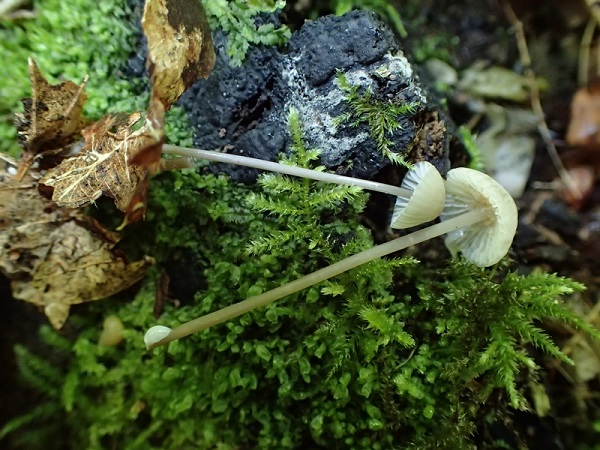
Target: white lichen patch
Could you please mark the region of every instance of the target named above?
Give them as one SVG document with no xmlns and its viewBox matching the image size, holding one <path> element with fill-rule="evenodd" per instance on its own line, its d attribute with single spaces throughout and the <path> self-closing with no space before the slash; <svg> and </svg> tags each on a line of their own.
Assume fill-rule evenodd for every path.
<svg viewBox="0 0 600 450">
<path fill-rule="evenodd" d="M 286 109 L 294 107 L 298 112 L 307 141 L 308 146 L 321 149 L 321 158 L 325 165 L 333 165 L 340 164 L 347 159 L 352 150 L 369 139 L 369 134 L 365 132 L 356 133 L 350 136 L 344 135 L 339 135 L 335 120 L 340 114 L 341 106 L 346 96 L 341 89 L 331 89 L 327 86 L 313 87 L 308 85 L 305 79 L 298 71 L 293 63 L 289 62 L 281 73 L 289 89 L 289 95 Z"/>
<path fill-rule="evenodd" d="M 339 118 L 342 113 L 347 95 L 340 86 L 336 76 L 325 84 L 315 87 L 309 84 L 302 73 L 297 68 L 298 58 L 290 58 L 284 65 L 281 76 L 288 88 L 287 110 L 292 107 L 298 111 L 308 146 L 318 148 L 322 151 L 321 159 L 325 165 L 330 166 L 341 164 L 349 157 L 354 149 L 367 141 L 370 137 L 369 132 L 363 131 L 353 133 L 343 132 L 343 127 L 338 126 Z M 425 104 L 427 99 L 416 78 L 413 69 L 403 53 L 399 51 L 394 54 L 387 53 L 383 59 L 369 66 L 357 67 L 343 73 L 350 84 L 375 91 L 377 78 L 385 78 L 405 80 L 406 95 L 418 103 Z"/>
</svg>

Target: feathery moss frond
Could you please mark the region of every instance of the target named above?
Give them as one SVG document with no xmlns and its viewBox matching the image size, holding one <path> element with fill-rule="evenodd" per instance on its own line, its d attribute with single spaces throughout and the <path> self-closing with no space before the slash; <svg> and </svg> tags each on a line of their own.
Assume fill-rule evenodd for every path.
<svg viewBox="0 0 600 450">
<path fill-rule="evenodd" d="M 335 122 L 336 126 L 349 121 L 352 126 L 357 126 L 364 123 L 369 127 L 371 137 L 376 144 L 378 151 L 391 161 L 411 168 L 410 164 L 404 160 L 403 155 L 396 153 L 391 150 L 394 144 L 388 137 L 401 127 L 399 119 L 403 116 L 414 112 L 416 107 L 414 103 L 399 104 L 390 100 L 383 100 L 375 98 L 370 90 L 366 90 L 361 94 L 359 86 L 351 85 L 343 73 L 338 71 L 337 79 L 339 86 L 346 95 L 345 101 L 348 105 L 349 111 L 336 118 Z"/>
<path fill-rule="evenodd" d="M 475 170 L 483 171 L 485 167 L 481 153 L 481 152 L 475 141 L 475 138 L 472 134 L 470 130 L 465 125 L 461 125 L 458 129 L 458 134 L 461 138 L 467 152 L 470 158 L 469 162 L 468 167 Z"/>
<path fill-rule="evenodd" d="M 512 272 L 500 275 L 495 272 L 473 267 L 463 259 L 453 262 L 442 282 L 424 283 L 420 292 L 427 309 L 439 312 L 440 307 L 444 308 L 446 319 L 438 322 L 437 331 L 442 339 L 452 343 L 448 349 L 451 353 L 454 345 L 471 348 L 471 357 L 457 360 L 448 366 L 447 377 L 468 381 L 484 378 L 486 386 L 480 393 L 484 399 L 494 388 L 502 388 L 507 392 L 510 403 L 514 408 L 524 409 L 528 407 L 522 392 L 523 380 L 533 376 L 538 367 L 525 352 L 525 345 L 531 343 L 543 352 L 567 363 L 572 362 L 549 337 L 539 328 L 539 321 L 551 319 L 571 323 L 598 339 L 599 333 L 579 318 L 559 300 L 560 296 L 584 289 L 582 284 L 551 274 L 536 273 L 525 276 Z"/>
<path fill-rule="evenodd" d="M 250 2 L 243 0 L 213 0 L 203 3 L 212 29 L 220 28 L 227 34 L 227 52 L 231 60 L 230 65 L 240 67 L 251 45 L 282 45 L 290 38 L 291 32 L 287 26 L 283 25 L 276 28 L 273 23 L 267 23 L 257 26 L 254 19 L 261 14 L 269 14 L 285 8 L 285 0 L 254 0 Z"/>
</svg>

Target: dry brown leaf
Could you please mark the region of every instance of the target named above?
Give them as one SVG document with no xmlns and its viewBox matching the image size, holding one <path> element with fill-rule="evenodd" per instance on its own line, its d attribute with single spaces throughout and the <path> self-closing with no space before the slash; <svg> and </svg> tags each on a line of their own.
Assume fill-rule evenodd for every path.
<svg viewBox="0 0 600 450">
<path fill-rule="evenodd" d="M 0 163 L 0 271 L 10 279 L 14 297 L 43 307 L 53 326 L 58 329 L 64 324 L 71 304 L 87 302 L 112 295 L 130 286 L 142 277 L 145 270 L 152 261 L 148 258 L 129 264 L 113 249 L 120 238 L 119 234 L 105 229 L 96 221 L 75 211 L 62 209 L 52 202 L 41 197 L 37 192 L 37 183 L 30 171 L 22 181 L 16 181 L 16 162 L 3 154 Z"/>
<path fill-rule="evenodd" d="M 148 177 L 145 177 L 139 184 L 130 201 L 130 202 L 125 211 L 125 217 L 121 225 L 116 229 L 119 231 L 123 230 L 127 225 L 143 220 L 147 210 L 147 195 L 149 183 Z"/>
<path fill-rule="evenodd" d="M 129 224 L 142 220 L 145 216 L 147 208 L 147 194 L 149 183 L 149 175 L 160 171 L 162 159 L 162 148 L 164 141 L 164 133 L 163 131 L 162 138 L 153 144 L 140 149 L 136 154 L 132 155 L 129 161 L 131 165 L 142 169 L 146 170 L 145 177 L 141 180 L 131 198 L 125 210 L 125 218 L 119 229 L 120 230 Z M 146 122 L 148 127 L 155 130 L 164 130 L 164 120 L 165 108 L 159 99 L 152 97 L 147 112 Z"/>
<path fill-rule="evenodd" d="M 150 145 L 141 148 L 133 154 L 131 156 L 129 161 L 132 165 L 145 167 L 152 174 L 157 173 L 160 169 L 162 153 L 162 148 L 164 141 L 164 131 L 160 139 Z M 147 110 L 146 119 L 146 125 L 149 129 L 156 130 L 164 130 L 164 120 L 165 108 L 159 99 L 152 97 Z"/>
<path fill-rule="evenodd" d="M 147 63 L 152 85 L 152 97 L 159 99 L 167 110 L 173 105 L 183 92 L 195 83 L 200 77 L 207 78 L 215 64 L 215 54 L 209 28 L 204 9 L 200 0 L 146 0 L 142 21 L 142 26 L 148 42 L 148 58 Z"/>
<path fill-rule="evenodd" d="M 61 206 L 69 208 L 78 208 L 89 204 L 104 194 L 114 198 L 116 206 L 122 211 L 126 211 L 141 181 L 147 177 L 147 167 L 130 165 L 130 159 L 139 152 L 149 147 L 161 146 L 164 139 L 164 128 L 155 128 L 156 124 L 147 119 L 145 126 L 133 132 L 132 128 L 141 118 L 141 113 L 135 113 L 129 116 L 125 114 L 108 115 L 82 131 L 85 141 L 85 145 L 79 154 L 64 160 L 59 165 L 52 169 L 41 179 L 40 183 L 54 188 L 52 200 Z"/>
<path fill-rule="evenodd" d="M 578 210 L 584 207 L 592 195 L 595 182 L 600 176 L 600 80 L 596 80 L 587 86 L 578 90 L 575 94 L 571 103 L 571 115 L 566 136 L 567 143 L 571 146 L 571 150 L 561 155 L 562 160 L 579 195 L 573 195 L 573 190 L 566 187 L 561 188 L 560 194 L 570 206 Z"/>
<path fill-rule="evenodd" d="M 153 307 L 153 314 L 156 319 L 160 318 L 165 304 L 168 299 L 169 295 L 169 290 L 170 278 L 167 273 L 163 271 L 158 278 L 158 282 L 156 287 L 155 296 L 155 301 Z"/>
<path fill-rule="evenodd" d="M 26 301 L 41 306 L 54 328 L 59 329 L 63 326 L 68 316 L 70 305 L 102 299 L 128 288 L 143 277 L 146 270 L 153 261 L 149 258 L 129 264 L 113 252 L 114 242 L 103 240 L 74 220 L 59 225 L 50 237 L 52 241 L 52 246 L 46 257 L 38 266 L 31 279 L 25 280 L 15 280 L 11 283 L 14 298 Z"/>
<path fill-rule="evenodd" d="M 34 60 L 30 58 L 29 63 L 30 77 L 32 88 L 31 98 L 23 99 L 25 113 L 16 115 L 15 122 L 18 132 L 19 141 L 24 150 L 19 169 L 17 179 L 22 179 L 29 167 L 38 156 L 50 159 L 46 156 L 59 153 L 67 146 L 80 137 L 79 133 L 86 123 L 81 111 L 88 95 L 83 91 L 87 80 L 87 75 L 79 86 L 68 80 L 55 85 L 50 85 L 40 71 Z M 43 165 L 48 168 L 59 161 L 58 160 Z"/>
<path fill-rule="evenodd" d="M 46 256 L 52 244 L 49 236 L 59 224 L 70 218 L 70 212 L 59 208 L 52 202 L 40 196 L 37 191 L 37 182 L 29 172 L 21 181 L 16 180 L 17 162 L 5 155 L 1 155 L 0 168 L 0 271 L 10 278 L 27 277 L 34 273 L 40 263 Z"/>
</svg>

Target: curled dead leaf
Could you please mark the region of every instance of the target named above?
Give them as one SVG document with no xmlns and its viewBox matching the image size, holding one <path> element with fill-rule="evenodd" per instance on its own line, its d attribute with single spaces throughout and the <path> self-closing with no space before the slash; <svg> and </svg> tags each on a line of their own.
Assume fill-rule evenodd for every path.
<svg viewBox="0 0 600 450">
<path fill-rule="evenodd" d="M 105 298 L 125 289 L 141 279 L 147 268 L 154 262 L 150 257 L 136 262 L 128 263 L 113 252 L 114 244 L 102 240 L 75 221 L 69 221 L 58 226 L 51 236 L 52 246 L 45 259 L 40 264 L 30 280 L 14 280 L 11 284 L 14 298 L 26 301 L 41 306 L 54 328 L 59 329 L 64 325 L 71 305 Z"/>
<path fill-rule="evenodd" d="M 165 108 L 159 99 L 152 97 L 147 110 L 146 121 L 146 128 L 153 134 L 154 140 L 145 146 L 141 147 L 131 154 L 129 161 L 131 165 L 145 167 L 149 172 L 154 174 L 160 170 L 161 159 L 162 155 L 162 147 L 164 143 L 164 120 Z"/>
<path fill-rule="evenodd" d="M 125 217 L 122 223 L 117 230 L 120 231 L 128 225 L 142 220 L 145 216 L 147 208 L 147 194 L 149 183 L 148 177 L 145 177 L 138 185 L 125 211 Z"/>
<path fill-rule="evenodd" d="M 0 271 L 10 278 L 27 277 L 34 273 L 40 263 L 46 256 L 52 244 L 50 236 L 57 225 L 69 219 L 70 212 L 59 208 L 52 202 L 41 197 L 36 190 L 37 182 L 30 173 L 25 173 L 22 180 L 17 180 L 16 173 L 17 162 L 6 155 L 1 155 L 0 168 Z"/>
<path fill-rule="evenodd" d="M 568 205 L 577 210 L 581 210 L 586 204 L 592 194 L 596 176 L 593 165 L 580 165 L 568 168 L 567 171 L 581 195 L 576 197 L 572 195 L 571 191 L 563 185 L 560 188 L 558 192 Z"/>
<path fill-rule="evenodd" d="M 85 119 L 82 114 L 82 109 L 87 97 L 84 88 L 88 78 L 87 75 L 79 86 L 68 80 L 52 86 L 42 74 L 34 60 L 30 57 L 29 62 L 30 79 L 32 88 L 31 98 L 23 98 L 24 113 L 16 115 L 15 123 L 18 133 L 19 141 L 24 150 L 19 169 L 17 179 L 22 179 L 25 173 L 36 158 L 44 159 L 46 168 L 58 163 L 60 156 L 54 159 L 48 156 L 62 154 L 66 147 L 80 137 L 79 133 L 86 123 Z"/>
<path fill-rule="evenodd" d="M 576 92 L 571 104 L 571 116 L 568 127 L 566 137 L 567 143 L 572 146 L 590 145 L 594 145 L 596 149 L 600 148 L 600 79 L 586 87 L 580 89 Z"/>
<path fill-rule="evenodd" d="M 205 12 L 200 0 L 146 0 L 142 21 L 142 26 L 148 42 L 148 59 L 147 63 L 152 85 L 152 97 L 159 99 L 167 110 L 175 103 L 182 93 L 197 81 L 200 77 L 205 78 L 210 74 L 215 62 L 215 53 Z"/>
</svg>

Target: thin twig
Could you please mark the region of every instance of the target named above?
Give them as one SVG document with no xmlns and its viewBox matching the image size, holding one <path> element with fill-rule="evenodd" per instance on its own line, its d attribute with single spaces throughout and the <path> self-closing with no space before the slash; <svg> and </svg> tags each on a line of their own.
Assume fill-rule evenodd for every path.
<svg viewBox="0 0 600 450">
<path fill-rule="evenodd" d="M 588 7 L 592 16 L 596 21 L 596 23 L 600 24 L 600 6 L 597 1 L 598 0 L 585 0 Z"/>
<path fill-rule="evenodd" d="M 590 57 L 592 42 L 597 23 L 595 18 L 591 16 L 582 35 L 579 51 L 578 72 L 578 83 L 579 87 L 587 86 L 588 82 Z"/>
<path fill-rule="evenodd" d="M 591 42 L 593 38 L 593 32 L 600 24 L 600 5 L 597 0 L 586 0 L 586 4 L 589 10 L 590 14 L 590 18 L 587 26 L 582 37 L 582 47 L 584 44 L 584 39 L 588 38 L 585 33 L 588 32 L 588 27 L 591 27 L 590 22 L 593 22 L 595 26 L 591 28 L 594 29 L 589 37 L 590 41 L 590 47 L 588 50 L 587 61 L 585 61 L 589 67 L 589 62 L 591 51 Z M 596 46 L 596 59 L 595 63 L 596 71 L 596 77 L 600 76 L 600 46 Z M 582 65 L 580 60 L 580 70 Z"/>
<path fill-rule="evenodd" d="M 540 99 L 540 95 L 534 72 L 531 65 L 531 60 L 524 31 L 522 22 L 517 17 L 509 2 L 506 0 L 503 3 L 505 13 L 516 35 L 518 48 L 521 62 L 524 68 L 524 73 L 528 80 L 529 85 L 532 109 L 538 120 L 538 131 L 542 138 L 552 162 L 562 181 L 568 189 L 570 194 L 573 198 L 578 200 L 582 198 L 581 192 L 565 168 L 553 142 L 551 133 L 547 125 Z"/>
</svg>

